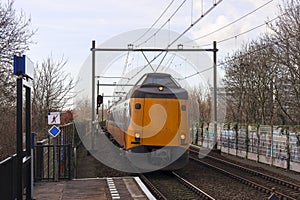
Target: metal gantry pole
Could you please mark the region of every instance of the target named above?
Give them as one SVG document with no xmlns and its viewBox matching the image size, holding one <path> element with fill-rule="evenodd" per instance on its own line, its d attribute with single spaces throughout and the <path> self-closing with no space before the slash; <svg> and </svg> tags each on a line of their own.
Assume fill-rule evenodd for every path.
<svg viewBox="0 0 300 200">
<path fill-rule="evenodd" d="M 199 49 L 191 48 L 187 49 L 183 48 L 155 48 L 157 49 L 149 48 L 136 48 L 138 49 L 132 48 L 95 48 L 95 41 L 92 41 L 92 49 L 91 47 L 92 55 L 92 66 L 93 70 L 92 77 L 92 108 L 92 121 L 94 120 L 94 116 L 95 108 L 94 110 L 95 98 L 95 79 L 94 81 L 95 75 L 95 52 L 98 51 L 104 51 L 111 52 L 109 51 L 118 52 L 128 51 L 137 52 L 189 52 L 193 52 L 212 51 L 213 53 L 213 84 L 214 92 L 213 90 L 214 97 L 213 104 L 214 104 L 213 108 L 213 112 L 214 118 L 213 116 L 214 132 L 214 145 L 213 149 L 217 149 L 217 96 L 217 52 L 218 50 L 216 46 L 216 41 L 213 42 L 213 48 L 211 49 Z M 113 84 L 101 84 L 99 85 L 108 86 L 113 86 Z"/>
<path fill-rule="evenodd" d="M 92 49 L 91 47 L 92 55 L 92 108 L 92 116 L 91 120 L 92 120 L 91 141 L 91 149 L 94 150 L 94 141 L 95 127 L 95 123 L 94 125 L 95 119 L 95 40 L 93 40 L 92 43 Z"/>
<path fill-rule="evenodd" d="M 102 110 L 101 113 L 102 111 L 101 120 L 103 124 L 104 116 L 104 106 L 102 102 L 101 108 L 102 106 Z M 102 96 L 104 96 L 104 93 L 102 93 Z"/>
<path fill-rule="evenodd" d="M 98 79 L 97 84 L 97 97 L 98 99 L 99 92 L 99 88 L 100 84 Z M 99 118 L 98 114 L 99 116 L 99 110 L 98 103 L 97 101 L 97 106 L 96 110 L 97 118 Z"/>
<path fill-rule="evenodd" d="M 217 150 L 217 120 L 218 122 L 217 113 L 217 52 L 216 41 L 214 41 L 213 44 L 213 50 L 214 48 L 213 55 L 213 89 L 214 87 L 213 96 L 214 96 L 213 103 L 213 111 L 214 115 L 213 119 L 214 127 L 214 143 L 213 149 L 216 150 Z"/>
</svg>

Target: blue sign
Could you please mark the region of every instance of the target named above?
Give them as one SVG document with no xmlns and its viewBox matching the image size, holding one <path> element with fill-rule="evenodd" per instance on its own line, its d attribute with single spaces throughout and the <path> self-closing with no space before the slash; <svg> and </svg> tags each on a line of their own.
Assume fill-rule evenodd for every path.
<svg viewBox="0 0 300 200">
<path fill-rule="evenodd" d="M 61 131 L 57 126 L 53 125 L 49 130 L 50 131 L 48 131 L 50 135 L 54 137 L 58 136 Z"/>
<path fill-rule="evenodd" d="M 21 56 L 18 56 L 14 55 L 14 74 L 17 75 L 26 75 L 30 77 L 31 78 L 33 78 L 34 72 L 34 65 L 32 61 L 27 57 L 25 55 Z"/>
<path fill-rule="evenodd" d="M 24 55 L 21 57 L 14 55 L 14 74 L 16 75 L 20 75 L 25 74 L 25 55 Z"/>
</svg>

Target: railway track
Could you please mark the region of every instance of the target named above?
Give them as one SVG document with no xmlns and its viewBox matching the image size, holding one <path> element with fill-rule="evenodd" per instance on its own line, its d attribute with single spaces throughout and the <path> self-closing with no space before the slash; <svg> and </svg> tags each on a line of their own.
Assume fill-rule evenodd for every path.
<svg viewBox="0 0 300 200">
<path fill-rule="evenodd" d="M 272 188 L 276 188 L 276 192 L 277 196 L 281 199 L 289 199 L 293 200 L 300 199 L 300 186 L 290 182 L 280 179 L 279 178 L 262 173 L 227 161 L 207 155 L 204 157 L 200 155 L 203 158 L 199 159 L 199 155 L 200 153 L 198 148 L 191 146 L 190 151 L 190 158 L 196 161 L 216 169 L 240 181 L 241 182 L 250 186 L 267 194 L 272 194 Z"/>
<path fill-rule="evenodd" d="M 158 171 L 156 172 L 145 174 L 140 174 L 140 177 L 151 192 L 155 195 L 157 199 L 202 199 L 213 200 L 215 199 L 184 179 L 174 172 L 170 172 Z"/>
</svg>

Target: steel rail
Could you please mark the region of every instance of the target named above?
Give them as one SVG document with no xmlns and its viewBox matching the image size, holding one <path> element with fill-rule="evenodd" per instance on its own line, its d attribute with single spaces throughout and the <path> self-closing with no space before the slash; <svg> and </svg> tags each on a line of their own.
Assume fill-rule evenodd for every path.
<svg viewBox="0 0 300 200">
<path fill-rule="evenodd" d="M 197 151 L 190 149 L 190 152 L 193 154 L 197 154 L 197 157 L 192 157 L 191 153 L 190 155 L 190 159 L 195 160 L 195 161 L 208 166 L 210 167 L 218 170 L 225 174 L 238 180 L 245 184 L 246 184 L 254 188 L 267 194 L 271 194 L 272 193 L 272 189 L 264 186 L 258 183 L 252 181 L 246 178 L 240 176 L 234 173 L 230 172 L 226 170 L 208 163 L 198 158 L 199 151 Z M 220 159 L 214 158 L 212 158 L 219 162 L 229 165 L 235 168 L 237 168 L 236 165 L 240 171 L 243 167 L 245 170 L 242 170 L 249 173 L 250 173 L 250 171 L 256 172 L 253 170 L 251 170 L 247 171 L 246 168 Z M 287 199 L 296 200 L 296 198 L 290 196 L 277 191 L 276 192 L 277 196 L 278 195 L 283 199 Z M 278 184 L 278 182 L 276 180 L 281 180 L 274 177 L 272 177 L 274 180 L 274 181 L 271 180 L 273 179 L 265 179 L 268 180 Z M 260 176 L 261 173 L 259 172 L 256 173 Z M 266 177 L 269 175 L 263 175 Z M 282 185 L 286 186 L 283 184 L 282 184 Z"/>
<path fill-rule="evenodd" d="M 201 197 L 201 198 L 209 200 L 215 200 L 215 198 L 211 197 L 211 196 L 195 186 L 194 185 L 183 178 L 179 176 L 179 175 L 174 172 L 171 173 L 180 181 L 178 182 L 180 182 L 186 187 Z"/>
<path fill-rule="evenodd" d="M 174 172 L 170 172 L 172 173 L 168 173 L 167 177 L 172 179 L 167 179 L 168 180 L 168 184 L 180 183 L 179 184 L 180 188 L 181 188 L 187 191 L 188 192 L 183 194 L 187 195 L 193 195 L 193 198 L 199 199 L 214 200 L 216 199 L 212 197 L 200 189 L 198 188 L 188 181 L 181 177 L 177 174 Z M 149 176 L 151 177 L 146 177 L 145 175 L 141 174 L 140 177 L 144 182 L 152 193 L 159 199 L 167 199 L 169 198 L 163 195 L 155 185 L 151 180 L 153 178 L 150 174 Z M 167 180 L 164 178 L 165 173 L 164 175 L 160 174 L 159 177 L 160 177 L 158 182 L 163 182 Z M 154 180 L 155 181 L 157 185 L 157 181 L 155 177 Z M 163 183 L 164 186 L 167 183 Z M 158 176 L 156 175 L 154 175 L 154 177 Z M 168 186 L 169 187 L 171 185 L 168 185 Z M 176 182 L 171 182 L 174 181 Z"/>
<path fill-rule="evenodd" d="M 211 159 L 224 163 L 233 167 L 239 169 L 257 176 L 261 177 L 265 179 L 289 188 L 293 189 L 299 193 L 300 193 L 300 185 L 295 184 L 279 178 L 266 174 L 254 170 L 246 167 L 245 166 L 241 166 L 237 164 L 232 163 L 225 160 L 208 155 L 205 156 L 210 159 Z M 198 148 L 197 147 L 193 145 L 194 146 L 190 146 L 190 150 L 195 152 L 196 151 L 192 150 L 194 148 L 198 150 Z M 197 152 L 200 154 L 201 154 L 201 152 Z"/>
<path fill-rule="evenodd" d="M 144 176 L 143 174 L 139 174 L 139 176 L 140 178 L 150 191 L 157 199 L 166 200 L 168 199 L 152 184 L 149 179 Z"/>
</svg>

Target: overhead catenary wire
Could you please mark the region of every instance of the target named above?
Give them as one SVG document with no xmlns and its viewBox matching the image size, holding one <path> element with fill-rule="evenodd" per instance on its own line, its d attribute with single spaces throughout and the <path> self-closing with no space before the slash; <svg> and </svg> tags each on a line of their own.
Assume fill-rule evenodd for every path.
<svg viewBox="0 0 300 200">
<path fill-rule="evenodd" d="M 193 0 L 191 0 L 191 14 L 190 12 L 191 18 L 191 24 L 193 20 Z"/>
<path fill-rule="evenodd" d="M 252 31 L 259 28 L 263 26 L 265 26 L 269 24 L 277 19 L 280 19 L 278 18 L 282 17 L 288 13 L 290 11 L 287 11 L 278 16 L 273 18 L 274 19 L 269 20 L 264 23 L 254 27 L 238 34 L 227 38 L 219 41 L 217 42 L 220 43 L 227 41 L 231 39 L 233 39 L 237 37 Z"/>
<path fill-rule="evenodd" d="M 157 71 L 161 65 L 165 58 L 168 53 L 166 50 L 165 54 L 158 65 L 155 71 L 156 73 Z"/>
<path fill-rule="evenodd" d="M 213 10 L 216 6 L 222 2 L 222 0 L 218 0 L 220 1 L 215 1 L 212 7 L 210 8 L 204 13 L 196 20 L 187 28 L 174 40 L 170 43 L 168 45 L 166 48 L 167 49 L 176 42 L 187 32 L 196 24 L 205 16 Z M 152 59 L 149 63 L 150 64 L 158 57 L 164 52 L 162 51 Z"/>
<path fill-rule="evenodd" d="M 170 7 L 173 3 L 175 1 L 173 0 L 169 3 L 169 4 L 161 14 L 150 27 L 151 28 L 149 28 L 137 39 L 133 42 L 131 43 L 133 44 L 135 43 L 145 36 L 158 22 Z"/>
<path fill-rule="evenodd" d="M 197 19 L 193 22 L 191 22 L 190 26 L 187 28 L 177 37 L 173 41 L 168 43 L 167 47 L 162 51 L 159 53 L 151 60 L 145 59 L 147 60 L 147 64 L 140 70 L 128 80 L 128 81 L 135 77 L 142 71 L 143 71 L 143 68 L 149 66 L 149 64 L 153 71 L 153 66 L 152 68 L 151 63 L 159 57 L 164 51 L 168 50 L 168 48 L 176 42 L 186 33 L 195 25 L 205 16 L 213 10 L 216 6 L 222 2 L 222 0 L 216 1 L 216 0 L 213 2 L 213 6 L 212 6 L 204 13 Z M 176 9 L 168 20 L 153 34 L 149 37 L 143 42 L 136 46 L 141 46 L 141 45 L 146 43 L 151 39 L 156 36 L 157 33 L 171 20 L 184 4 L 187 1 L 185 0 L 184 0 L 177 9 Z M 165 55 L 162 60 L 164 60 L 166 53 Z M 145 58 L 145 55 L 144 56 Z"/>
<path fill-rule="evenodd" d="M 192 74 L 184 77 L 182 78 L 175 78 L 178 80 L 185 80 L 189 78 L 193 77 L 200 74 L 210 70 L 214 68 L 213 67 L 209 67 L 205 69 Z"/>
<path fill-rule="evenodd" d="M 267 25 L 273 21 L 277 19 L 286 14 L 285 12 L 284 14 L 283 14 L 272 19 L 268 21 L 263 24 L 261 24 L 252 28 L 248 30 L 238 34 L 234 36 L 229 37 L 225 39 L 218 41 L 218 43 L 220 43 L 224 42 L 228 40 L 234 39 L 239 36 L 247 33 L 263 26 Z M 217 65 L 217 67 L 220 67 L 229 62 L 231 62 L 238 58 L 232 58 L 226 61 L 219 62 Z M 257 48 L 251 51 L 245 53 L 244 55 L 251 54 L 266 48 L 265 46 L 261 46 L 260 48 Z M 273 43 L 268 43 L 268 45 L 276 44 L 278 42 L 276 41 L 271 42 Z M 205 44 L 207 45 L 202 45 L 197 47 L 197 48 L 207 46 L 212 44 Z M 212 67 L 208 68 L 205 71 L 212 69 Z M 194 76 L 198 74 L 193 74 L 190 76 Z M 189 76 L 188 77 L 189 79 Z"/>
<path fill-rule="evenodd" d="M 266 25 L 271 22 L 277 19 L 279 17 L 276 17 L 269 21 L 254 27 L 238 34 L 234 36 L 229 37 L 222 40 L 218 41 L 218 43 L 222 43 L 229 40 L 234 39 L 240 36 L 250 32 L 259 28 Z"/>
<path fill-rule="evenodd" d="M 209 36 L 222 30 L 238 22 L 254 13 L 259 10 L 271 3 L 274 0 L 271 0 L 267 2 L 255 9 L 249 12 L 237 19 L 211 32 L 204 35 L 191 40 L 186 41 L 181 44 L 184 44 L 196 41 L 197 40 L 199 40 Z"/>
<path fill-rule="evenodd" d="M 221 40 L 218 40 L 217 43 L 219 44 L 232 39 L 235 39 L 240 36 L 246 34 L 259 28 L 263 26 L 265 26 L 269 24 L 277 19 L 283 15 L 279 15 L 281 16 L 278 16 L 261 24 L 251 28 L 247 30 L 242 32 L 226 38 Z M 207 43 L 207 44 L 200 45 L 194 46 L 196 45 L 190 46 L 192 45 L 186 45 L 186 44 L 184 45 L 190 47 L 195 48 L 199 48 L 209 46 L 211 45 L 211 43 Z"/>
<path fill-rule="evenodd" d="M 189 27 L 184 30 L 177 38 L 170 43 L 168 44 L 167 48 L 168 48 L 176 42 L 186 33 L 195 25 L 209 13 L 219 4 L 223 1 L 221 0 L 220 0 L 216 2 L 215 1 L 212 7 L 210 8 L 204 13 L 196 20 L 192 23 L 191 23 Z"/>
<path fill-rule="evenodd" d="M 192 23 L 191 23 L 189 27 L 184 30 L 177 38 L 170 43 L 169 43 L 165 49 L 165 50 L 169 50 L 167 49 L 176 42 L 186 33 L 205 16 L 211 12 L 216 6 L 222 2 L 222 0 L 218 0 L 220 1 L 214 1 L 213 6 L 211 7 L 196 20 Z M 147 64 L 140 70 L 127 81 L 128 82 L 133 78 L 137 76 L 142 70 L 143 72 L 143 68 L 148 66 L 149 64 L 153 71 L 153 69 L 151 65 L 151 63 L 159 57 L 164 51 L 162 51 L 156 55 L 151 61 L 147 60 L 148 64 Z M 173 14 L 171 17 L 173 17 L 176 13 L 186 1 L 186 0 L 182 2 L 182 3 Z M 156 32 L 143 43 L 145 43 L 157 34 L 161 29 L 160 29 Z M 165 55 L 163 59 L 165 58 L 166 54 Z M 140 45 L 143 44 L 142 42 Z M 168 22 L 170 19 L 167 21 Z M 164 26 L 166 23 L 163 25 Z"/>
<path fill-rule="evenodd" d="M 166 26 L 166 24 L 170 22 L 170 21 L 176 14 L 185 3 L 188 0 L 184 0 L 168 19 L 169 20 L 165 20 L 167 21 L 161 25 L 156 31 L 156 32 L 149 37 L 143 42 L 137 45 L 137 47 L 138 47 L 146 43 L 151 39 L 156 36 L 158 32 L 162 30 L 162 28 Z"/>
<path fill-rule="evenodd" d="M 222 2 L 222 0 L 219 0 L 217 3 L 216 0 L 211 8 L 210 8 L 204 13 L 196 20 L 187 28 L 174 40 L 170 43 L 169 43 L 165 49 L 167 49 L 176 42 L 187 32 L 196 24 L 205 16 L 213 10 L 216 6 Z M 164 52 L 162 50 L 158 55 L 154 57 L 150 63 L 152 62 Z M 183 4 L 185 2 L 184 0 Z"/>
<path fill-rule="evenodd" d="M 264 23 L 247 30 L 236 35 L 226 38 L 222 40 L 218 41 L 218 43 L 221 43 L 232 39 L 236 39 L 237 37 L 252 31 L 263 26 L 265 26 L 269 24 L 279 18 L 287 14 L 288 12 L 287 10 L 286 12 Z M 262 45 L 264 46 L 262 46 L 251 51 L 244 52 L 243 56 L 244 55 L 247 55 L 252 54 L 256 52 L 260 51 L 266 48 L 266 46 Z M 220 67 L 226 64 L 227 63 L 231 62 L 239 58 L 237 57 L 235 57 L 228 60 L 220 62 L 217 65 L 217 67 Z M 267 46 L 274 45 L 275 45 L 279 42 L 277 41 L 272 40 L 272 42 L 268 43 Z M 197 46 L 197 48 L 210 45 L 212 44 L 207 44 L 205 45 Z M 296 38 L 297 36 L 293 37 L 291 38 Z"/>
<path fill-rule="evenodd" d="M 281 40 L 279 39 L 275 40 L 271 40 L 273 41 L 265 44 L 267 45 L 262 45 L 258 48 L 256 48 L 253 50 L 245 52 L 242 54 L 240 54 L 244 56 L 247 55 L 252 54 L 259 51 L 267 49 L 266 48 L 266 47 L 274 45 L 276 45 L 279 43 L 277 42 Z M 219 67 L 225 64 L 233 61 L 237 59 L 239 59 L 239 57 L 235 57 L 233 58 L 232 58 L 228 60 L 220 62 L 217 66 Z M 296 35 L 292 37 L 289 38 L 297 38 L 298 36 Z"/>
</svg>

